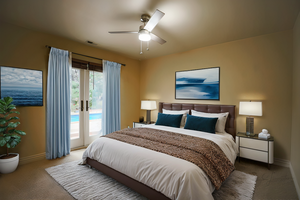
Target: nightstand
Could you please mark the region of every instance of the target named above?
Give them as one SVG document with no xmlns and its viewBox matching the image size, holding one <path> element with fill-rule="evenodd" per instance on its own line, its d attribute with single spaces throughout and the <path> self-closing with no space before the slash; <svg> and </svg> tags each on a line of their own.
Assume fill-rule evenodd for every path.
<svg viewBox="0 0 300 200">
<path fill-rule="evenodd" d="M 150 123 L 142 122 L 133 122 L 133 128 L 142 127 L 146 125 L 150 125 L 148 124 Z M 150 124 L 154 124 L 156 122 L 151 122 Z"/>
<path fill-rule="evenodd" d="M 268 164 L 268 168 L 270 169 L 270 164 L 274 164 L 274 139 L 272 136 L 268 139 L 264 139 L 258 138 L 258 135 L 257 135 L 250 137 L 245 134 L 247 133 L 242 133 L 240 132 L 236 134 L 236 144 L 238 145 L 239 151 L 239 157 L 246 158 L 266 163 Z"/>
</svg>

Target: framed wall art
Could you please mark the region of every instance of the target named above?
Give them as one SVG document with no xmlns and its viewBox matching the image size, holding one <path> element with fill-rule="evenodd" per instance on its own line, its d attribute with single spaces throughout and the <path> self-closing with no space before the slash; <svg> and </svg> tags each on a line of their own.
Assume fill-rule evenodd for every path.
<svg viewBox="0 0 300 200">
<path fill-rule="evenodd" d="M 175 72 L 175 99 L 194 100 L 220 100 L 220 67 L 214 67 L 212 68 L 207 68 Z"/>
<path fill-rule="evenodd" d="M 3 98 L 9 96 L 13 98 L 13 104 L 17 106 L 43 106 L 43 72 L 40 70 L 36 70 L 12 67 L 0 66 L 0 74 L 1 78 L 0 85 L 0 98 Z"/>
</svg>

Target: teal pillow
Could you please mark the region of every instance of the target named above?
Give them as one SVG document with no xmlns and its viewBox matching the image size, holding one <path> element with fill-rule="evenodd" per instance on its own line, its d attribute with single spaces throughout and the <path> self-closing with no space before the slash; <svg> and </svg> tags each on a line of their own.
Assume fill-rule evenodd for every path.
<svg viewBox="0 0 300 200">
<path fill-rule="evenodd" d="M 215 126 L 218 119 L 219 118 L 209 118 L 194 116 L 188 114 L 187 116 L 187 120 L 184 129 L 187 129 L 201 131 L 210 133 L 214 133 L 215 135 Z"/>
<path fill-rule="evenodd" d="M 167 126 L 179 128 L 181 123 L 181 121 L 183 114 L 175 115 L 172 114 L 168 114 L 158 113 L 158 117 L 156 122 L 155 125 L 158 125 Z"/>
</svg>

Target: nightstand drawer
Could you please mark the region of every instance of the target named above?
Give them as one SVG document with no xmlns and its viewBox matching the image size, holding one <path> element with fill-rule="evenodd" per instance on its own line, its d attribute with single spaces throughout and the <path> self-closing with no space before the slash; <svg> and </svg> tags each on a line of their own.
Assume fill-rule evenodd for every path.
<svg viewBox="0 0 300 200">
<path fill-rule="evenodd" d="M 241 137 L 240 140 L 240 145 L 241 147 L 245 147 L 253 149 L 255 149 L 263 151 L 268 151 L 268 141 L 256 140 L 257 139 L 245 138 Z"/>
<path fill-rule="evenodd" d="M 141 127 L 145 126 L 145 124 L 143 124 L 135 123 L 134 126 L 134 128 Z"/>
<path fill-rule="evenodd" d="M 241 157 L 250 159 L 263 162 L 268 163 L 268 153 L 266 152 L 254 150 L 240 147 L 240 155 Z"/>
<path fill-rule="evenodd" d="M 142 127 L 147 125 L 148 124 L 136 122 L 133 122 L 133 124 L 132 128 Z"/>
<path fill-rule="evenodd" d="M 156 123 L 151 121 L 150 123 L 144 122 L 133 122 L 133 128 L 142 127 L 146 126 L 150 124 L 152 124 Z"/>
</svg>

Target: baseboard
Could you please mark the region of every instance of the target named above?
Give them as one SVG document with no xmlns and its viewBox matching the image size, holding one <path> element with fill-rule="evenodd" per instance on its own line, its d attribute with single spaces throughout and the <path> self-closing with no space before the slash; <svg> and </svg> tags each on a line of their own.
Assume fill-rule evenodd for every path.
<svg viewBox="0 0 300 200">
<path fill-rule="evenodd" d="M 71 148 L 71 151 L 74 151 L 87 148 L 88 146 L 89 145 L 85 146 L 81 146 L 73 148 Z"/>
<path fill-rule="evenodd" d="M 25 157 L 21 157 L 19 161 L 19 165 L 22 165 L 30 163 L 36 161 L 46 159 L 46 153 L 44 152 L 42 153 L 33 155 Z M 87 148 L 87 146 L 83 146 L 79 147 L 71 149 L 71 151 L 73 151 L 81 149 Z"/>
<path fill-rule="evenodd" d="M 300 198 L 300 189 L 296 176 L 293 168 L 291 164 L 290 165 L 290 169 L 291 173 L 294 183 L 298 196 L 299 200 Z"/>
<path fill-rule="evenodd" d="M 288 160 L 278 158 L 274 158 L 274 165 L 276 165 L 290 168 L 290 161 Z"/>
<path fill-rule="evenodd" d="M 45 159 L 46 157 L 46 153 L 44 152 L 42 153 L 33 155 L 25 157 L 21 157 L 19 161 L 19 165 L 21 165 L 36 161 Z"/>
</svg>

